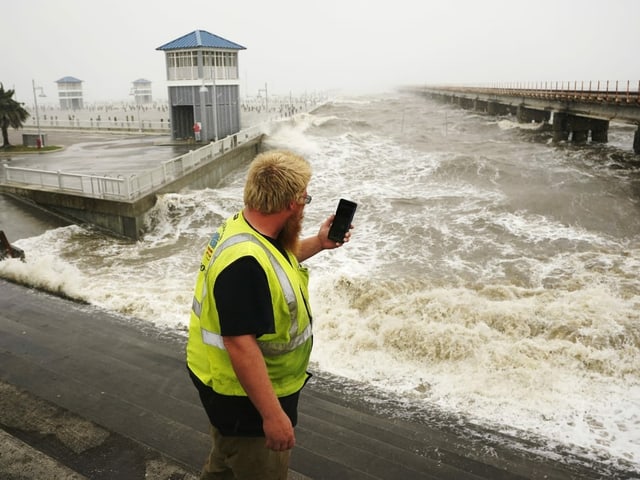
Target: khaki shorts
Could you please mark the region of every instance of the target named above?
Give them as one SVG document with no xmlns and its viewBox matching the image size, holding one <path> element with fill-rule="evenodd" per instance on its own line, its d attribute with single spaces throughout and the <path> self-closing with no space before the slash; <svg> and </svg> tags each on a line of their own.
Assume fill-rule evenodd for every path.
<svg viewBox="0 0 640 480">
<path fill-rule="evenodd" d="M 291 451 L 277 452 L 265 448 L 265 437 L 244 437 L 222 436 L 215 427 L 211 426 L 210 431 L 213 443 L 212 448 L 201 475 L 200 480 L 287 480 L 289 462 Z"/>
</svg>

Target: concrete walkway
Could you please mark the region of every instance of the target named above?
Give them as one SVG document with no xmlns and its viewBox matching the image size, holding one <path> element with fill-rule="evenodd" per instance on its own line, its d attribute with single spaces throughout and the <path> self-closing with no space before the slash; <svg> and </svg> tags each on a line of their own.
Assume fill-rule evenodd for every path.
<svg viewBox="0 0 640 480">
<path fill-rule="evenodd" d="M 195 479 L 209 448 L 207 420 L 185 370 L 183 337 L 154 329 L 147 324 L 0 280 L 0 478 L 13 480 L 40 479 Z M 407 412 L 401 404 L 382 397 L 363 386 L 341 381 L 316 373 L 302 395 L 296 447 L 292 459 L 290 479 L 459 479 L 568 479 L 633 478 L 630 473 L 615 471 L 555 448 L 555 462 L 534 453 L 539 446 L 494 432 L 484 431 L 460 419 Z"/>
</svg>

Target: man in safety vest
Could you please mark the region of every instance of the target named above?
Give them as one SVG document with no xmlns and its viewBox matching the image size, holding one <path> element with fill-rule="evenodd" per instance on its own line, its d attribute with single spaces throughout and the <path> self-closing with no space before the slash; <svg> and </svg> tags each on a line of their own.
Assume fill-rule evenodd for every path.
<svg viewBox="0 0 640 480">
<path fill-rule="evenodd" d="M 290 452 L 295 443 L 294 427 L 296 423 L 299 393 L 309 377 L 306 371 L 312 346 L 312 318 L 308 292 L 308 272 L 300 263 L 323 250 L 336 248 L 349 241 L 350 233 L 339 243 L 329 240 L 328 233 L 333 217 L 329 217 L 321 226 L 317 235 L 300 240 L 304 207 L 312 200 L 307 190 L 311 175 L 310 165 L 302 157 L 287 151 L 270 151 L 258 155 L 250 165 L 244 190 L 244 209 L 225 221 L 213 235 L 203 255 L 194 291 L 187 348 L 188 369 L 210 421 L 213 446 L 200 479 L 287 479 Z"/>
</svg>

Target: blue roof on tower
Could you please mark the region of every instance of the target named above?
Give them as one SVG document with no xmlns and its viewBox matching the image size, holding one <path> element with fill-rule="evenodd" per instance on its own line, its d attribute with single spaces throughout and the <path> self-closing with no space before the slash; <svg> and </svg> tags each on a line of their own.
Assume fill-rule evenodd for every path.
<svg viewBox="0 0 640 480">
<path fill-rule="evenodd" d="M 194 31 L 159 47 L 155 50 L 174 50 L 181 49 L 206 48 L 214 48 L 223 49 L 242 50 L 246 49 L 245 47 L 203 30 L 196 30 Z"/>
<path fill-rule="evenodd" d="M 56 81 L 56 83 L 79 83 L 83 81 L 74 77 L 70 76 L 66 76 Z"/>
</svg>

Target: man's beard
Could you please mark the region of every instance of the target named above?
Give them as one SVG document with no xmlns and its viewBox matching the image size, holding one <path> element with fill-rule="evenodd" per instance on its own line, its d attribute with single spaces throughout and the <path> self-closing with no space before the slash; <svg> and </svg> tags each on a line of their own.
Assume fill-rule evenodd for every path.
<svg viewBox="0 0 640 480">
<path fill-rule="evenodd" d="M 299 247 L 300 235 L 302 229 L 303 213 L 299 215 L 294 215 L 289 218 L 278 236 L 278 240 L 285 249 L 292 252 L 293 254 L 297 256 Z"/>
</svg>

